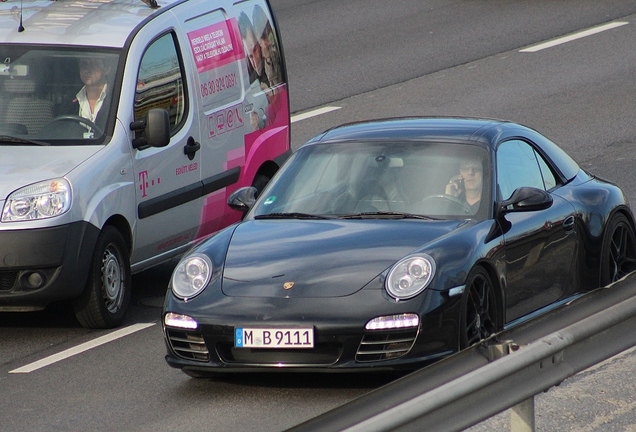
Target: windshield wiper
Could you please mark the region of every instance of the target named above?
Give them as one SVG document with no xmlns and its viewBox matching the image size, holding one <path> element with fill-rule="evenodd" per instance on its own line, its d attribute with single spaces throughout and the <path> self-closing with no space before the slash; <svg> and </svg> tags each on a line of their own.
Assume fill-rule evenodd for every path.
<svg viewBox="0 0 636 432">
<path fill-rule="evenodd" d="M 372 219 L 376 218 L 399 219 L 411 219 L 432 220 L 436 220 L 438 219 L 428 216 L 408 213 L 388 211 L 379 211 L 375 212 L 367 212 L 344 215 L 339 216 L 339 218 L 344 219 Z"/>
<path fill-rule="evenodd" d="M 254 216 L 254 219 L 329 219 L 331 218 L 326 216 L 320 215 L 310 214 L 295 212 L 290 212 L 288 213 L 276 213 L 266 214 Z"/>
<path fill-rule="evenodd" d="M 46 146 L 50 146 L 50 144 L 46 142 L 26 139 L 18 137 L 7 135 L 0 135 L 0 143 L 5 143 L 24 144 L 31 145 Z"/>
</svg>

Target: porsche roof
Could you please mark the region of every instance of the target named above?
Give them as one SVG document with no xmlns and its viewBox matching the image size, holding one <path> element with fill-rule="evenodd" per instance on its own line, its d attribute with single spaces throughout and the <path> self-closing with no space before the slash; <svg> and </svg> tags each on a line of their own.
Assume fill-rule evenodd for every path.
<svg viewBox="0 0 636 432">
<path fill-rule="evenodd" d="M 576 176 L 580 167 L 566 152 L 544 136 L 533 129 L 514 122 L 505 120 L 462 117 L 399 117 L 371 120 L 365 120 L 344 124 L 331 128 L 311 139 L 304 145 L 308 146 L 323 142 L 376 141 L 384 141 L 433 140 L 472 142 L 492 149 L 504 137 L 528 137 L 540 147 L 542 152 L 552 160 L 565 178 L 569 180 Z"/>
<path fill-rule="evenodd" d="M 132 29 L 149 16 L 158 13 L 167 6 L 184 0 L 177 0 L 124 0 L 5 0 L 0 3 L 0 42 L 5 43 L 58 44 L 111 47 L 122 47 Z"/>
<path fill-rule="evenodd" d="M 381 140 L 394 139 L 407 139 L 438 138 L 478 141 L 488 143 L 504 129 L 524 127 L 504 120 L 455 117 L 402 117 L 400 118 L 389 118 L 374 120 L 366 120 L 340 125 L 328 130 L 314 140 L 318 141 L 360 139 L 377 139 Z"/>
</svg>

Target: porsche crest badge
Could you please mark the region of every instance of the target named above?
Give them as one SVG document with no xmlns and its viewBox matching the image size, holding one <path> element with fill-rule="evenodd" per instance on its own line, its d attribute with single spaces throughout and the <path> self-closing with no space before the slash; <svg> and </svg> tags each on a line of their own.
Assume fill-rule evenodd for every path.
<svg viewBox="0 0 636 432">
<path fill-rule="evenodd" d="M 286 282 L 283 284 L 283 288 L 286 290 L 287 290 L 291 289 L 294 285 L 294 282 Z"/>
</svg>

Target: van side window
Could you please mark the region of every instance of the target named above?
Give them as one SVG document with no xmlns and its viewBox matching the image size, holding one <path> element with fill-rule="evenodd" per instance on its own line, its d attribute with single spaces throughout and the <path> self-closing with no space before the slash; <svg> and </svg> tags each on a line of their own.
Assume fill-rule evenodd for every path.
<svg viewBox="0 0 636 432">
<path fill-rule="evenodd" d="M 173 33 L 167 33 L 152 43 L 145 52 L 140 64 L 134 103 L 134 113 L 135 121 L 142 119 L 151 108 L 163 108 L 168 111 L 170 119 L 170 130 L 172 134 L 181 127 L 187 108 L 187 102 L 185 94 L 184 73 L 176 43 L 176 39 Z"/>
</svg>

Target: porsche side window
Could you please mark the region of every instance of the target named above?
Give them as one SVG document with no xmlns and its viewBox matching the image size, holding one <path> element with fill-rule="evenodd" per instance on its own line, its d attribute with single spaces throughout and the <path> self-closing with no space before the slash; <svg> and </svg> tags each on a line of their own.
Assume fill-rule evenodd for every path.
<svg viewBox="0 0 636 432">
<path fill-rule="evenodd" d="M 497 177 L 499 189 L 503 199 L 509 198 L 515 190 L 520 187 L 533 187 L 546 190 L 546 182 L 545 184 L 539 161 L 539 157 L 531 146 L 525 142 L 518 140 L 513 140 L 502 143 L 497 150 Z M 553 175 L 551 183 L 555 183 Z M 546 165 L 546 172 L 550 172 Z"/>
<path fill-rule="evenodd" d="M 557 186 L 557 181 L 555 176 L 547 163 L 542 156 L 537 153 L 537 158 L 540 168 L 543 179 L 545 190 L 549 190 Z"/>
<path fill-rule="evenodd" d="M 176 46 L 176 41 L 173 33 L 168 33 L 153 42 L 144 53 L 139 69 L 134 104 L 134 112 L 135 120 L 141 120 L 151 108 L 163 108 L 168 111 L 170 119 L 170 130 L 173 134 L 181 125 L 185 117 L 186 105 L 183 71 Z"/>
</svg>

